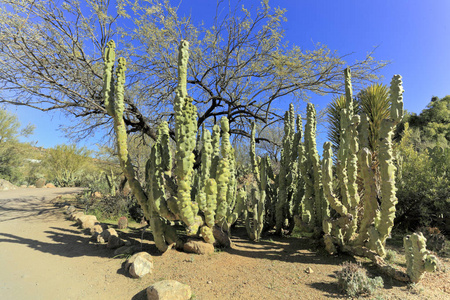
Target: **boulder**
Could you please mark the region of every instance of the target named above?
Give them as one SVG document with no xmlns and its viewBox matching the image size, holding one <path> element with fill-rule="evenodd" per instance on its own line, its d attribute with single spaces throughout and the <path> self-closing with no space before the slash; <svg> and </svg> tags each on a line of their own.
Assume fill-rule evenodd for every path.
<svg viewBox="0 0 450 300">
<path fill-rule="evenodd" d="M 213 228 L 213 235 L 215 239 L 217 244 L 222 247 L 229 248 L 231 247 L 232 243 L 230 238 L 227 232 L 223 231 L 222 228 L 216 225 Z"/>
<path fill-rule="evenodd" d="M 102 231 L 101 235 L 105 242 L 108 242 L 110 237 L 113 236 L 119 237 L 118 236 L 118 235 L 115 229 L 111 228 Z"/>
<path fill-rule="evenodd" d="M 147 288 L 146 293 L 147 291 L 147 300 L 186 300 L 190 299 L 192 295 L 191 288 L 187 285 L 186 285 L 174 280 L 164 280 L 155 283 Z"/>
<path fill-rule="evenodd" d="M 183 250 L 188 253 L 205 254 L 209 255 L 214 253 L 214 247 L 212 244 L 206 243 L 202 241 L 192 240 L 188 240 L 188 242 L 183 245 Z"/>
<path fill-rule="evenodd" d="M 82 216 L 84 216 L 84 212 L 74 212 L 70 215 L 69 219 L 73 221 L 76 221 L 78 223 L 79 218 Z"/>
<path fill-rule="evenodd" d="M 78 218 L 77 223 L 82 226 L 80 227 L 83 229 L 88 229 L 94 227 L 98 222 L 96 216 L 90 215 L 83 215 Z"/>
<path fill-rule="evenodd" d="M 151 255 L 149 253 L 145 252 L 139 252 L 130 257 L 127 262 L 125 266 L 125 267 L 129 272 L 132 277 L 136 278 L 140 278 L 147 274 L 151 274 L 152 273 L 153 265 L 153 259 Z"/>
<path fill-rule="evenodd" d="M 110 249 L 116 249 L 120 247 L 124 246 L 125 242 L 117 236 L 113 235 L 111 235 L 108 240 L 107 248 Z"/>
<path fill-rule="evenodd" d="M 96 233 L 100 234 L 101 233 L 102 233 L 104 229 L 103 228 L 100 224 L 95 224 L 93 227 L 89 228 L 90 234 L 90 235 L 94 235 Z"/>
<path fill-rule="evenodd" d="M 0 179 L 0 190 L 12 190 L 17 189 L 17 186 L 14 185 L 8 181 L 4 179 Z"/>
</svg>

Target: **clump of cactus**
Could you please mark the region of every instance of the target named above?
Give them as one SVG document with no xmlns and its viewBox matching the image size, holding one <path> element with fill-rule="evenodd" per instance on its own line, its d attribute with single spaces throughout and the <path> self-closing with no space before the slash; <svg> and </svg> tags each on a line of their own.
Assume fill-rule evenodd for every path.
<svg viewBox="0 0 450 300">
<path fill-rule="evenodd" d="M 133 166 L 128 155 L 126 129 L 123 119 L 124 103 L 124 90 L 126 63 L 123 58 L 119 58 L 115 78 L 113 73 L 115 58 L 113 40 L 105 48 L 104 95 L 105 109 L 113 118 L 121 166 L 133 192 L 150 223 L 156 246 L 161 251 L 166 251 L 171 244 L 182 249 L 183 243 L 171 225 L 172 221 L 180 221 L 185 225 L 187 235 L 202 238 L 209 243 L 229 240 L 228 234 L 230 222 L 235 222 L 243 206 L 236 198 L 235 160 L 234 152 L 229 141 L 229 125 L 226 117 L 221 119 L 220 124 L 213 127 L 213 137 L 207 129 L 203 128 L 201 139 L 202 146 L 201 156 L 202 162 L 199 170 L 194 169 L 197 129 L 197 114 L 196 109 L 187 93 L 187 66 L 189 55 L 189 43 L 185 41 L 180 42 L 178 60 L 178 84 L 174 103 L 175 119 L 175 135 L 176 145 L 174 174 L 172 174 L 172 159 L 169 144 L 169 128 L 167 122 L 161 122 L 158 128 L 157 138 L 152 147 L 150 157 L 146 166 L 147 192 L 135 177 Z"/>
<path fill-rule="evenodd" d="M 298 146 L 301 139 L 302 122 L 300 116 L 295 117 L 294 111 L 294 107 L 291 103 L 289 109 L 285 114 L 284 119 L 284 134 L 282 142 L 282 147 L 280 165 L 280 171 L 276 179 L 278 186 L 278 192 L 275 207 L 276 234 L 281 234 L 284 227 L 290 232 L 294 226 L 294 215 L 298 214 L 301 198 L 298 194 L 298 185 L 297 183 L 299 167 L 297 160 L 299 155 Z"/>
<path fill-rule="evenodd" d="M 401 76 L 395 75 L 391 83 L 391 118 L 383 120 L 380 133 L 379 162 L 379 172 L 381 176 L 381 205 L 378 204 L 376 188 L 375 168 L 372 164 L 372 153 L 366 148 L 360 149 L 359 144 L 366 145 L 367 141 L 359 141 L 365 136 L 358 133 L 358 126 L 367 127 L 367 117 L 353 114 L 353 105 L 350 70 L 346 68 L 345 72 L 346 84 L 346 106 L 341 112 L 340 126 L 341 126 L 339 151 L 337 155 L 336 178 L 332 172 L 331 145 L 328 141 L 324 146 L 323 162 L 322 166 L 324 194 L 329 204 L 340 215 L 334 222 L 335 227 L 334 231 L 337 243 L 342 245 L 363 246 L 375 251 L 381 256 L 385 255 L 384 247 L 386 239 L 389 235 L 392 228 L 395 214 L 395 205 L 397 201 L 395 194 L 395 167 L 393 163 L 392 146 L 392 136 L 395 125 L 402 119 L 402 95 Z M 357 181 L 358 177 L 362 179 L 364 192 L 362 197 L 364 211 L 362 220 L 358 220 L 358 209 L 361 205 Z M 340 197 L 337 197 L 333 189 L 335 177 L 338 181 Z M 358 232 L 358 223 L 360 227 Z"/>
</svg>

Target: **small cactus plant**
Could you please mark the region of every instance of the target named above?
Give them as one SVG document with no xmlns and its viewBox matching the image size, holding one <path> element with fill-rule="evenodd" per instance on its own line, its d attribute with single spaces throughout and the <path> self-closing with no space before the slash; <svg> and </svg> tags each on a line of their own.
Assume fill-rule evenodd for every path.
<svg viewBox="0 0 450 300">
<path fill-rule="evenodd" d="M 118 219 L 118 229 L 126 229 L 128 226 L 128 221 L 127 217 L 123 216 Z"/>
</svg>

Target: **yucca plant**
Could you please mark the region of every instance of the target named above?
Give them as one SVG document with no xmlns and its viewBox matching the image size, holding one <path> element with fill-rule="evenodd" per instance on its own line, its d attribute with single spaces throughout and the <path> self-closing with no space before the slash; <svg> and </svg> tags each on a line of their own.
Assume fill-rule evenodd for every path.
<svg viewBox="0 0 450 300">
<path fill-rule="evenodd" d="M 388 118 L 390 113 L 389 89 L 386 85 L 380 84 L 374 84 L 361 91 L 357 96 L 357 104 L 363 114 L 364 112 L 368 118 L 369 122 L 369 148 L 372 152 L 376 152 L 378 147 L 379 134 L 382 120 Z"/>
<path fill-rule="evenodd" d="M 372 85 L 363 90 L 357 95 L 355 103 L 354 112 L 356 114 L 364 113 L 368 117 L 369 123 L 369 149 L 372 153 L 377 151 L 377 142 L 379 138 L 379 133 L 382 120 L 388 118 L 390 110 L 389 97 L 389 90 L 387 86 L 382 84 L 372 84 Z M 327 112 L 329 125 L 328 134 L 328 138 L 331 142 L 333 146 L 333 151 L 339 147 L 340 133 L 340 114 L 342 109 L 345 108 L 346 95 L 341 95 L 334 98 L 327 108 Z"/>
</svg>

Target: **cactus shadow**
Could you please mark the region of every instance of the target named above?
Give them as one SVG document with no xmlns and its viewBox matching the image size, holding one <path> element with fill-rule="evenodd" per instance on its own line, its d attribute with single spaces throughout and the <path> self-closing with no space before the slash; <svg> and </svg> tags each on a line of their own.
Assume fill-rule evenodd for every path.
<svg viewBox="0 0 450 300">
<path fill-rule="evenodd" d="M 222 249 L 232 255 L 238 255 L 247 257 L 280 261 L 291 263 L 312 264 L 320 264 L 339 265 L 345 261 L 354 260 L 354 257 L 344 254 L 330 256 L 320 245 L 309 239 L 304 238 L 286 237 L 282 237 L 272 234 L 265 235 L 259 242 L 249 241 L 244 228 L 237 228 L 233 230 L 232 240 L 234 244 L 232 248 Z"/>
<path fill-rule="evenodd" d="M 138 293 L 131 298 L 131 300 L 147 300 L 147 298 L 146 289 L 144 289 Z"/>
</svg>

